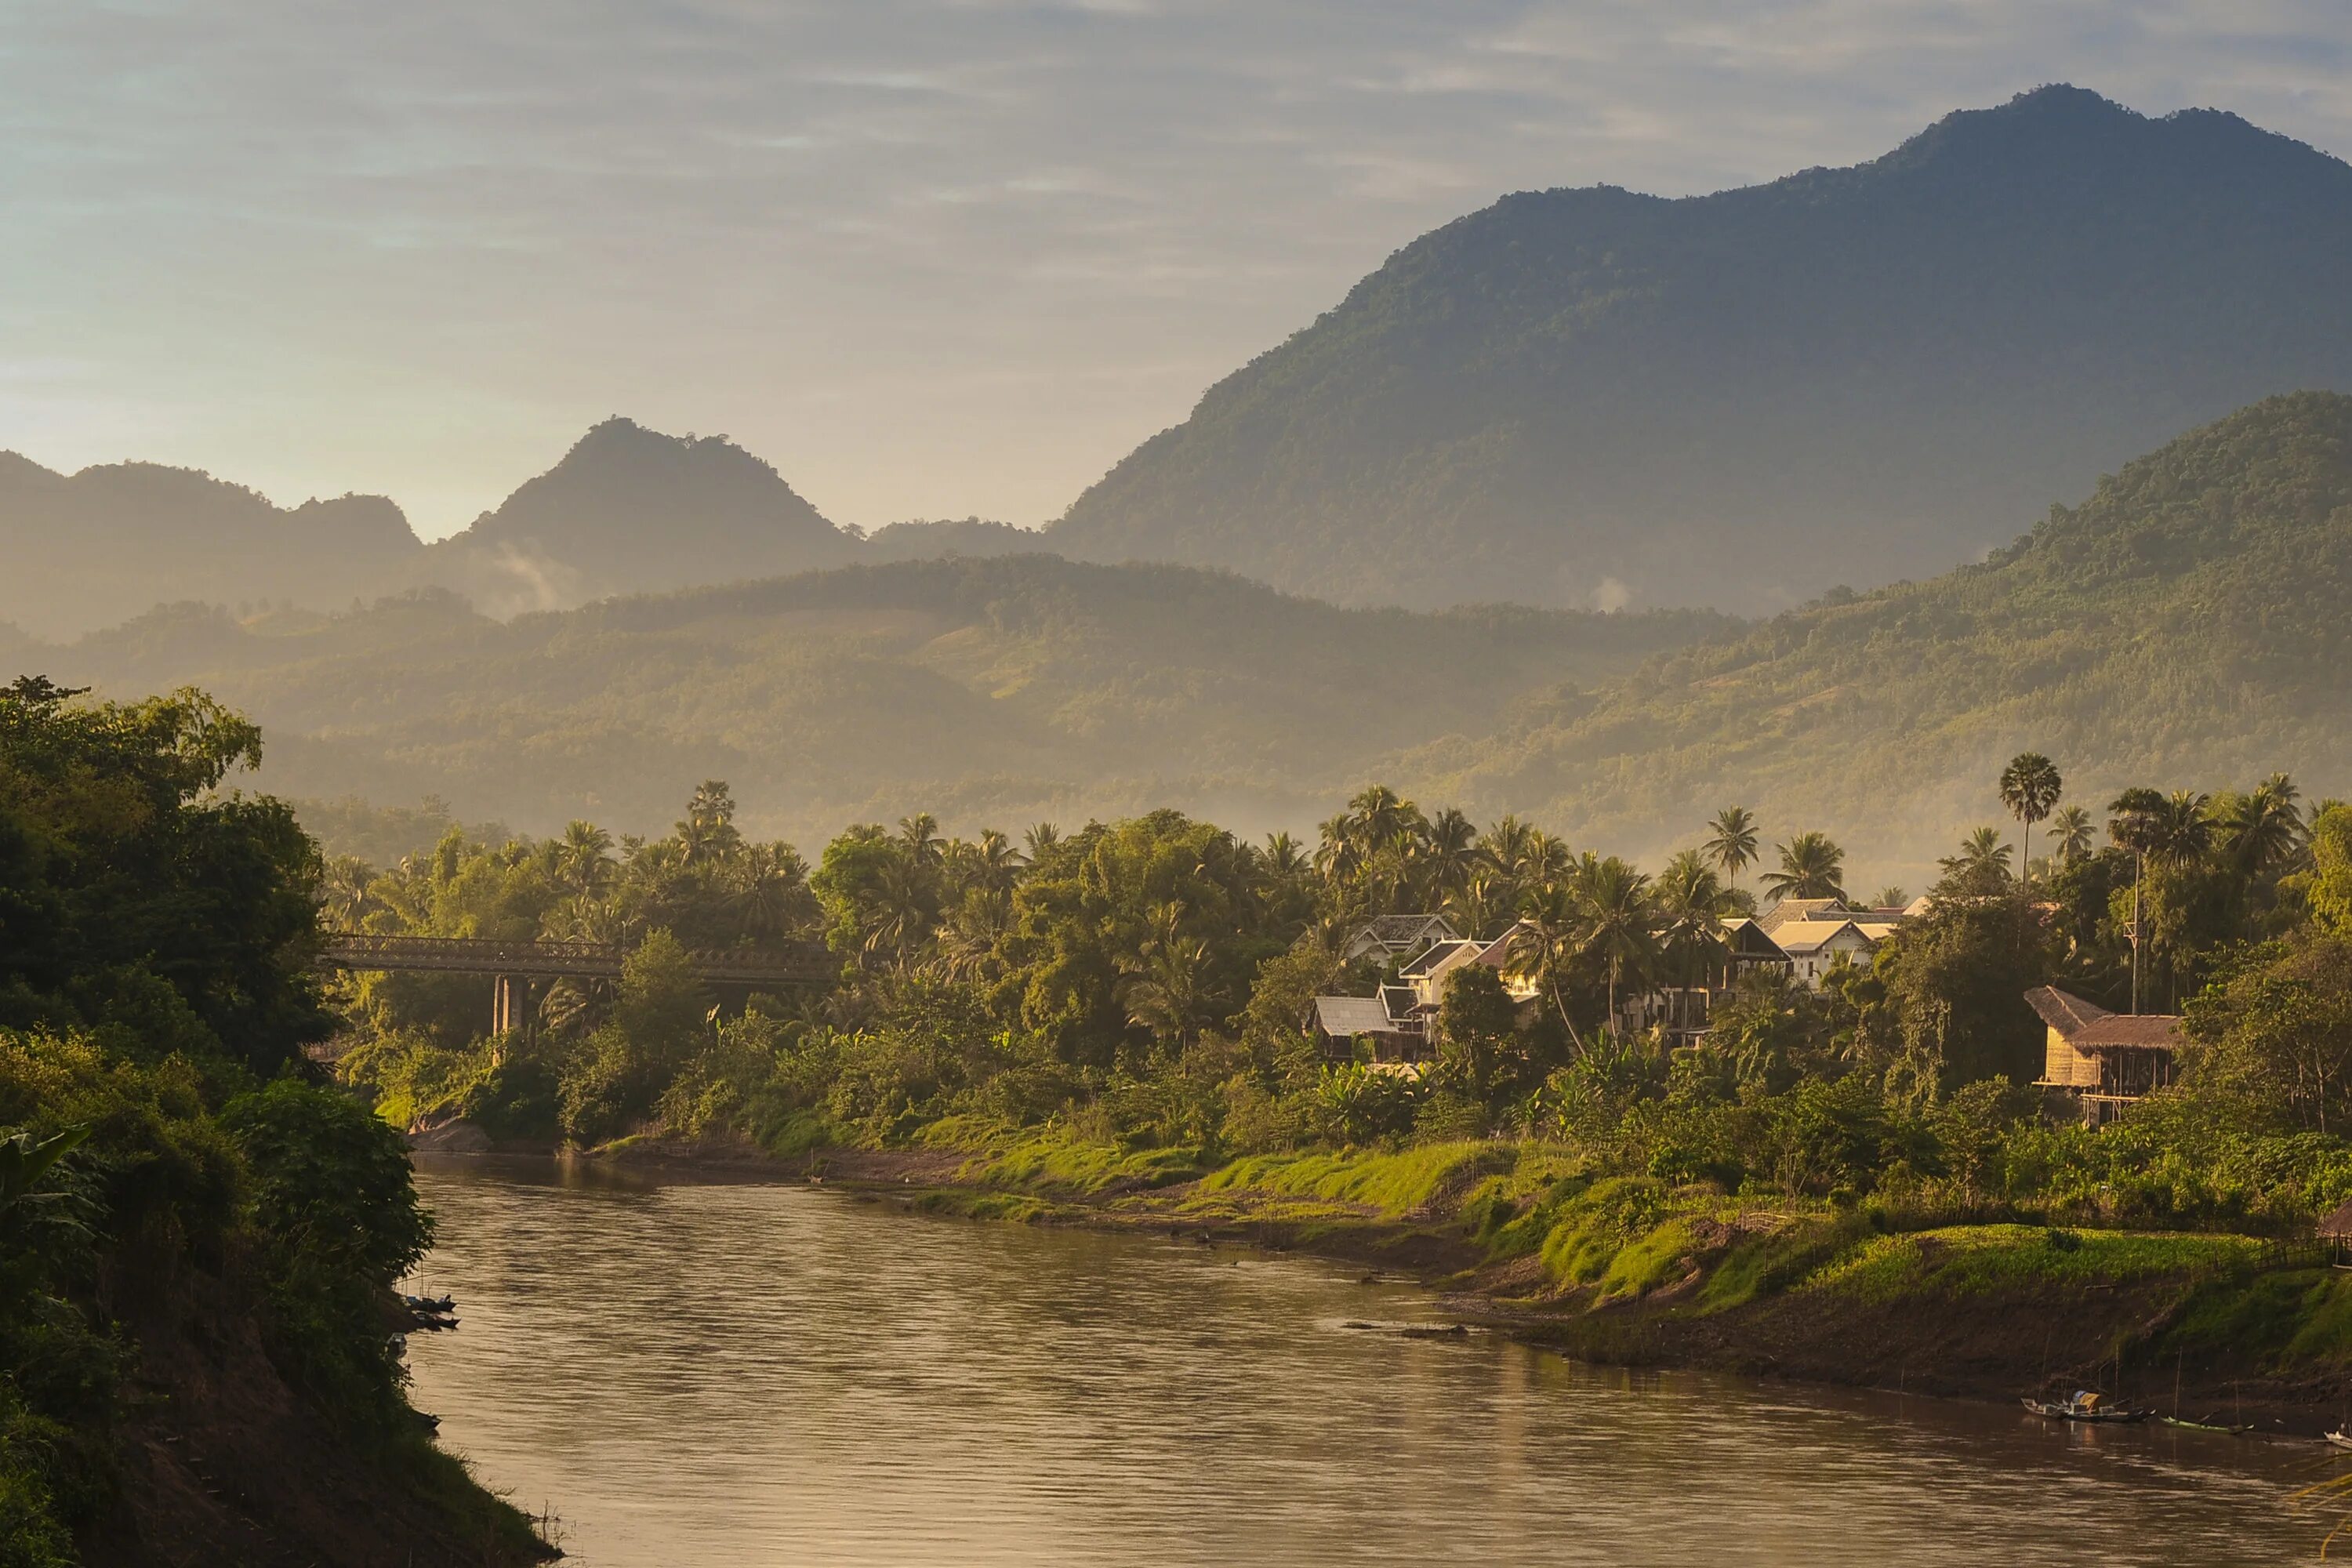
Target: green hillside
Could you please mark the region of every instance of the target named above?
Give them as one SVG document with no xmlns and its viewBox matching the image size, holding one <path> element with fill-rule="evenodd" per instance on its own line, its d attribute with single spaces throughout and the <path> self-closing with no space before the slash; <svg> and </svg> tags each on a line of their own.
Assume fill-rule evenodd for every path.
<svg viewBox="0 0 2352 1568">
<path fill-rule="evenodd" d="M 1867 862 L 1890 866 L 1946 851 L 1961 828 L 2000 818 L 1990 784 L 2006 758 L 2028 747 L 2049 753 L 2067 774 L 2071 798 L 2096 808 L 2123 785 L 2143 783 L 2213 789 L 2288 767 L 2312 795 L 2352 793 L 2352 397 L 2307 393 L 2271 399 L 2179 439 L 2104 480 L 2082 506 L 2061 509 L 1996 558 L 1923 583 L 1831 599 L 1760 625 L 1747 635 L 1665 656 L 1599 702 L 1566 696 L 1549 715 L 1471 749 L 1425 748 L 1392 770 L 1432 794 L 1528 811 L 1609 844 L 1658 842 L 1733 801 L 1759 809 L 1770 834 L 1825 828 Z"/>
<path fill-rule="evenodd" d="M 1149 440 L 1078 500 L 1050 536 L 1062 554 L 1213 564 L 1340 603 L 1709 604 L 1763 614 L 1811 600 L 1833 583 L 1874 585 L 1977 559 L 2050 502 L 2187 429 L 2277 392 L 2352 386 L 2352 166 L 2227 114 L 2199 110 L 2151 120 L 2075 88 L 2046 88 L 1994 110 L 1953 114 L 1877 161 L 1701 196 L 1671 200 L 1609 187 L 1517 194 L 1412 242 L 1311 326 L 1211 388 L 1186 422 Z"/>
<path fill-rule="evenodd" d="M 1307 825 L 1381 755 L 1494 731 L 1529 692 L 1595 686 L 1728 623 L 1704 612 L 1609 616 L 1502 607 L 1430 614 L 1337 609 L 1219 574 L 1171 567 L 1103 567 L 1033 555 L 863 566 L 494 621 L 446 593 L 412 595 L 339 616 L 285 612 L 245 622 L 200 605 L 163 610 L 65 648 L 17 647 L 9 662 L 112 694 L 196 682 L 261 722 L 271 741 L 261 783 L 293 797 L 406 805 L 437 795 L 432 811 L 543 832 L 584 815 L 623 830 L 666 829 L 698 780 L 730 781 L 751 828 L 814 842 L 852 820 L 931 809 L 951 828 L 1063 821 L 1176 804 L 1245 827 Z"/>
</svg>

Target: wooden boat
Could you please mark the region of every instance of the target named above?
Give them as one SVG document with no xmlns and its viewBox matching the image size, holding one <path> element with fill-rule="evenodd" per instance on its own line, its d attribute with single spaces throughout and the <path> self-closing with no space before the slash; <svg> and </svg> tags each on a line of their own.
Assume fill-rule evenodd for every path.
<svg viewBox="0 0 2352 1568">
<path fill-rule="evenodd" d="M 2152 1409 L 2115 1406 L 2105 1404 L 2103 1395 L 2092 1391 L 2079 1390 L 2071 1398 L 2062 1401 L 2043 1401 L 2027 1397 L 2021 1402 L 2027 1410 L 2048 1418 L 2065 1421 L 2106 1424 L 2127 1424 L 2146 1421 L 2155 1413 Z"/>
<path fill-rule="evenodd" d="M 2325 1434 L 2325 1438 L 2327 1443 L 2340 1449 L 2352 1450 L 2352 1433 L 2342 1429 L 2332 1429 Z"/>
<path fill-rule="evenodd" d="M 2251 1425 L 2226 1425 L 2215 1423 L 2191 1421 L 2169 1415 L 2157 1417 L 2163 1424 L 2179 1428 L 2235 1436 L 2244 1435 L 2253 1430 Z M 2347 1440 L 2346 1447 L 2352 1447 L 2352 1440 Z"/>
</svg>

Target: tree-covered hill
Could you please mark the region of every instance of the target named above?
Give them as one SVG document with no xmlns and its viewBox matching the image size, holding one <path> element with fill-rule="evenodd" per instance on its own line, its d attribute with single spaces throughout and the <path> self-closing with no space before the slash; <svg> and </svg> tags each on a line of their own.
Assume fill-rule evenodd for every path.
<svg viewBox="0 0 2352 1568">
<path fill-rule="evenodd" d="M 327 607 L 383 592 L 421 549 L 400 510 L 381 497 L 349 496 L 282 509 L 249 489 L 191 470 L 138 462 L 91 467 L 70 475 L 54 472 L 12 452 L 0 452 L 0 620 L 38 636 L 72 635 L 163 602 L 193 597 L 228 605 L 289 596 Z"/>
<path fill-rule="evenodd" d="M 1063 554 L 1213 564 L 1340 602 L 1424 605 L 1496 598 L 1559 604 L 1712 604 L 1751 612 L 1784 609 L 1841 582 L 1867 586 L 1975 559 L 2047 503 L 2185 430 L 2273 393 L 2352 386 L 2352 166 L 2227 114 L 2196 110 L 2153 120 L 2063 86 L 1945 119 L 1876 162 L 1675 201 L 1608 187 L 1517 194 L 1410 244 L 1310 327 L 1211 388 L 1186 423 L 1151 438 L 1079 499 L 1050 537 Z"/>
<path fill-rule="evenodd" d="M 1654 661 L 1598 703 L 1570 694 L 1547 717 L 1472 748 L 1426 748 L 1391 770 L 1433 795 L 1530 810 L 1605 843 L 1654 844 L 1734 801 L 1759 811 L 1769 835 L 1823 828 L 1874 865 L 1943 854 L 1963 828 L 2000 818 L 1990 785 L 2004 759 L 2029 747 L 2060 762 L 2073 800 L 2098 808 L 2121 786 L 2153 780 L 2211 790 L 2286 767 L 2313 796 L 2352 793 L 2352 396 L 2305 393 L 2266 400 L 2133 462 L 1984 563 L 1865 595 L 1836 595 L 1733 638 L 1693 647 Z"/>
<path fill-rule="evenodd" d="M 856 566 L 760 583 L 612 601 L 498 623 L 448 593 L 413 594 L 339 616 L 286 611 L 247 620 L 194 605 L 159 611 L 67 647 L 18 648 L 12 662 L 103 691 L 146 691 L 194 681 L 256 717 L 272 737 L 262 779 L 281 795 L 405 805 L 436 795 L 449 812 L 543 833 L 582 815 L 628 831 L 666 827 L 698 781 L 728 779 L 759 831 L 817 839 L 854 819 L 932 809 L 955 828 L 1066 821 L 1171 804 L 1216 812 L 1243 827 L 1303 826 L 1376 759 L 1400 749 L 1492 731 L 1526 693 L 1599 684 L 1729 623 L 1703 611 L 1615 616 L 1486 607 L 1433 614 L 1338 609 L 1218 574 L 1175 567 L 1106 567 L 1035 555 Z"/>
</svg>

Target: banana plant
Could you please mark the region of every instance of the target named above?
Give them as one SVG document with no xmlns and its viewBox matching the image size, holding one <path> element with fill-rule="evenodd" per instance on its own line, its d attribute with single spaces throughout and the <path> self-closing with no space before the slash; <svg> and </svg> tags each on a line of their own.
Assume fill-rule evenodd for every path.
<svg viewBox="0 0 2352 1568">
<path fill-rule="evenodd" d="M 35 1191 L 50 1168 L 87 1139 L 91 1130 L 86 1126 L 68 1129 L 43 1140 L 29 1131 L 19 1131 L 0 1141 L 0 1233 L 37 1217 L 65 1194 Z"/>
</svg>

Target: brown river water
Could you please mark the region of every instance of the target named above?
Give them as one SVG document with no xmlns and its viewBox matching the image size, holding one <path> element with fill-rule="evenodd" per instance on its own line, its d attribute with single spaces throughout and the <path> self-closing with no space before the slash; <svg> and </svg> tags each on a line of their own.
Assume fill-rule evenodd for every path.
<svg viewBox="0 0 2352 1568">
<path fill-rule="evenodd" d="M 424 1158 L 418 1179 L 441 1230 L 416 1284 L 458 1297 L 459 1331 L 410 1339 L 415 1399 L 488 1483 L 535 1514 L 551 1509 L 570 1561 L 594 1568 L 731 1568 L 793 1564 L 2236 1564 L 2311 1560 L 2333 1520 L 2291 1507 L 2286 1495 L 2337 1468 L 2315 1445 L 2252 1441 L 2163 1427 L 2068 1429 L 2007 1407 L 1582 1366 L 1487 1335 L 1426 1341 L 1344 1325 L 1440 1321 L 1428 1294 L 1333 1264 L 1152 1239 L 934 1218 L 800 1185 L 618 1182 L 539 1163 Z"/>
</svg>

